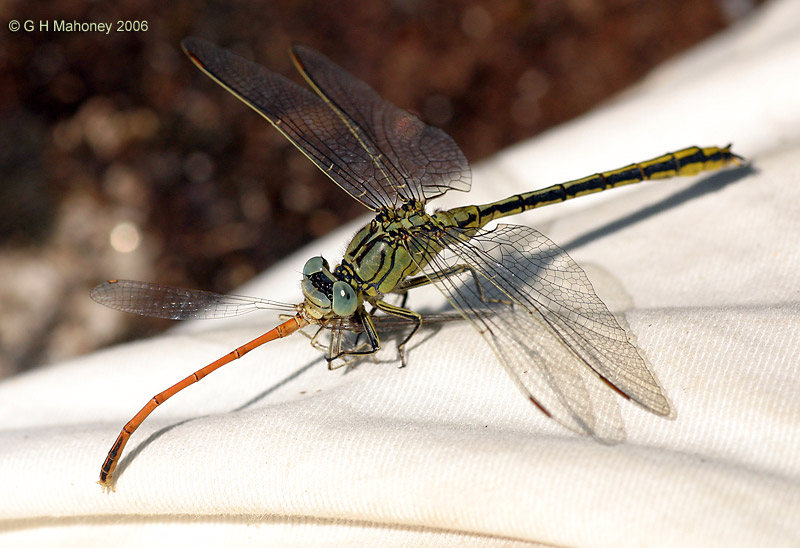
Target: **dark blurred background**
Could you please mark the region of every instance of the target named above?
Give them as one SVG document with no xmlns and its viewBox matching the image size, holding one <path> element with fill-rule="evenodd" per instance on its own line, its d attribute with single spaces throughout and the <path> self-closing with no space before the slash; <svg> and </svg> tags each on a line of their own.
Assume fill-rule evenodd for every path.
<svg viewBox="0 0 800 548">
<path fill-rule="evenodd" d="M 325 177 L 262 119 L 201 74 L 179 50 L 180 39 L 192 35 L 204 37 L 296 80 L 286 49 L 292 41 L 306 42 L 373 86 L 382 96 L 452 134 L 472 163 L 581 113 L 641 78 L 654 66 L 746 16 L 759 2 L 747 0 L 608 0 L 468 1 L 378 0 L 237 2 L 55 0 L 50 2 L 0 1 L 0 346 L 0 377 L 89 351 L 103 345 L 154 333 L 170 324 L 104 312 L 88 298 L 88 289 L 106 278 L 121 277 L 227 292 L 302 245 L 365 211 Z M 109 35 L 92 32 L 55 32 L 55 20 L 114 23 Z M 116 21 L 146 22 L 147 30 L 116 32 Z M 10 21 L 32 21 L 37 30 L 11 32 Z"/>
</svg>

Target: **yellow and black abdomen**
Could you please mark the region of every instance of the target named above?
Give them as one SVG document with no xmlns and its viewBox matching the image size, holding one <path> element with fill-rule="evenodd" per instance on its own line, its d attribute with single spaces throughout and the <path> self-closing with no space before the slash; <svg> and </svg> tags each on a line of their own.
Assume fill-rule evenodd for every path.
<svg viewBox="0 0 800 548">
<path fill-rule="evenodd" d="M 739 164 L 742 158 L 731 152 L 729 145 L 725 147 L 690 147 L 645 161 L 614 170 L 602 172 L 579 179 L 555 185 L 539 190 L 513 196 L 501 201 L 479 206 L 481 226 L 492 220 L 520 213 L 531 209 L 564 201 L 584 195 L 643 181 L 681 176 L 692 176 L 704 171 L 710 171 L 720 169 L 731 164 Z"/>
</svg>

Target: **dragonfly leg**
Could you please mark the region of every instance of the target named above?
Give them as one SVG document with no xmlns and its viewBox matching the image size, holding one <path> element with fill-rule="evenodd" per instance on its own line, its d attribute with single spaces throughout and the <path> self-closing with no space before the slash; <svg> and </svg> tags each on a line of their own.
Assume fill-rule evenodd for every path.
<svg viewBox="0 0 800 548">
<path fill-rule="evenodd" d="M 323 353 L 328 353 L 328 347 L 320 342 L 319 343 L 319 338 L 321 334 L 325 331 L 325 328 L 321 326 L 315 331 L 313 335 L 308 335 L 310 334 L 300 331 L 303 335 L 310 339 L 310 343 L 313 348 Z"/>
<path fill-rule="evenodd" d="M 348 350 L 342 350 L 342 334 L 339 332 L 332 334 L 330 345 L 327 351 L 328 368 L 332 370 L 353 363 L 358 360 L 360 356 L 372 355 L 379 351 L 381 347 L 379 336 L 372 320 L 371 314 L 367 313 L 362 306 L 356 313 L 356 314 L 363 327 L 368 340 L 366 342 Z M 353 360 L 344 358 L 342 364 L 334 365 L 333 362 L 343 356 L 352 357 L 357 357 Z M 362 347 L 369 347 L 361 350 Z"/>
<path fill-rule="evenodd" d="M 328 368 L 331 372 L 337 370 L 343 367 L 354 368 L 356 363 L 365 357 L 365 355 L 369 355 L 373 352 L 367 352 L 361 353 L 360 349 L 366 348 L 367 344 L 366 342 L 354 347 L 353 353 L 346 352 L 342 352 L 336 357 L 328 360 Z"/>
<path fill-rule="evenodd" d="M 364 343 L 360 342 L 362 335 L 364 335 L 365 331 L 357 332 L 355 339 L 353 347 L 357 350 L 362 348 L 369 344 L 368 342 Z M 376 306 L 372 306 L 372 307 L 368 313 L 369 317 L 374 317 L 377 311 L 380 310 Z"/>
<path fill-rule="evenodd" d="M 329 370 L 334 370 L 345 366 L 352 367 L 366 355 L 373 354 L 372 350 L 367 351 L 362 353 L 361 351 L 366 348 L 373 348 L 372 341 L 361 341 L 362 337 L 368 332 L 364 328 L 362 331 L 355 333 L 355 339 L 353 343 L 351 351 L 341 351 L 341 342 L 338 346 L 332 345 L 325 349 L 323 348 L 327 356 L 338 356 L 338 358 L 332 358 L 329 361 Z M 374 305 L 368 313 L 369 317 L 374 317 L 376 313 L 379 309 Z M 342 363 L 333 364 L 331 363 L 333 359 L 340 359 Z M 339 348 L 339 350 L 332 350 L 332 348 Z M 339 337 L 345 336 L 340 333 Z"/>
<path fill-rule="evenodd" d="M 400 283 L 392 293 L 404 294 L 400 306 L 404 309 L 407 299 L 409 290 L 427 285 L 446 278 L 459 275 L 469 271 L 476 285 L 481 302 L 486 303 L 497 303 L 511 305 L 511 300 L 488 298 L 485 293 L 479 276 L 476 270 L 472 267 L 466 264 L 457 264 L 444 270 L 438 271 L 426 276 L 425 275 L 407 279 Z"/>
<path fill-rule="evenodd" d="M 398 344 L 398 350 L 401 360 L 401 367 L 406 366 L 405 353 L 405 346 L 411 338 L 415 335 L 422 325 L 422 316 L 414 311 L 390 304 L 381 300 L 379 300 L 374 303 L 377 308 L 388 314 L 407 319 L 414 323 L 414 326 L 410 332 L 403 341 Z"/>
</svg>

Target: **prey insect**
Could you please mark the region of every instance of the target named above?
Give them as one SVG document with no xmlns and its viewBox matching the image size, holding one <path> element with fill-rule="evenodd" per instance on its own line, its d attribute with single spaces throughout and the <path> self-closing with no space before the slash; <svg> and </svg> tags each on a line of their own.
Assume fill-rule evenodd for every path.
<svg viewBox="0 0 800 548">
<path fill-rule="evenodd" d="M 309 324 L 331 332 L 331 343 L 324 348 L 329 362 L 373 354 L 381 348 L 381 325 L 377 317 L 395 318 L 410 328 L 398 347 L 401 363 L 406 363 L 405 347 L 426 320 L 421 314 L 387 299 L 432 283 L 443 294 L 458 314 L 474 326 L 525 395 L 545 414 L 569 429 L 610 443 L 625 437 L 613 391 L 656 415 L 669 416 L 673 409 L 638 348 L 595 292 L 585 272 L 558 246 L 533 228 L 508 224 L 487 228 L 491 221 L 592 193 L 652 179 L 692 175 L 740 163 L 741 159 L 727 147 L 690 147 L 649 160 L 488 203 L 428 213 L 425 204 L 450 190 L 469 191 L 471 183 L 470 168 L 462 152 L 448 135 L 380 98 L 369 86 L 309 47 L 294 45 L 290 56 L 314 93 L 281 76 L 201 39 L 185 39 L 183 49 L 202 71 L 265 118 L 326 175 L 376 216 L 352 238 L 339 264 L 332 268 L 323 257 L 313 257 L 304 265 L 302 282 L 303 302 L 298 305 L 127 281 L 106 282 L 93 290 L 92 297 L 100 303 L 127 312 L 178 319 L 224 317 L 266 307 L 290 315 L 282 324 L 204 367 L 151 399 L 123 428 L 102 465 L 99 484 L 112 487 L 115 469 L 129 437 L 155 408 L 176 393 L 260 345 L 291 334 Z M 364 335 L 358 344 L 345 342 L 341 334 L 353 331 Z"/>
</svg>

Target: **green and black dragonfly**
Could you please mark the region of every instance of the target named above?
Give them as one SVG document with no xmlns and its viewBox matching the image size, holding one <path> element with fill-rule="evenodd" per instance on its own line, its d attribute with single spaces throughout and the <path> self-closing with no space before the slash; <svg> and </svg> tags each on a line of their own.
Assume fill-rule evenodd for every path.
<svg viewBox="0 0 800 548">
<path fill-rule="evenodd" d="M 192 61 L 206 74 L 260 114 L 349 195 L 375 213 L 375 217 L 355 235 L 335 269 L 322 256 L 309 259 L 303 270 L 302 288 L 305 301 L 298 305 L 122 280 L 109 281 L 92 290 L 94 300 L 126 312 L 177 319 L 226 317 L 266 308 L 292 314 L 283 324 L 205 367 L 153 398 L 122 430 L 102 466 L 99 484 L 111 488 L 118 459 L 130 435 L 159 404 L 185 387 L 258 346 L 312 324 L 320 328 L 311 341 L 324 348 L 328 361 L 374 353 L 381 347 L 381 327 L 389 318 L 406 325 L 410 332 L 398 345 L 401 363 L 405 363 L 405 346 L 427 318 L 405 307 L 408 290 L 433 283 L 462 317 L 473 325 L 526 396 L 547 415 L 573 431 L 611 442 L 623 439 L 624 430 L 612 390 L 657 415 L 671 416 L 672 408 L 649 366 L 627 333 L 595 293 L 584 271 L 561 249 L 541 233 L 529 227 L 504 224 L 486 228 L 491 221 L 591 193 L 651 179 L 694 175 L 741 162 L 729 147 L 691 147 L 650 160 L 489 203 L 427 213 L 425 204 L 450 190 L 469 191 L 471 183 L 470 168 L 461 150 L 448 135 L 380 98 L 374 90 L 313 49 L 295 44 L 290 51 L 294 63 L 314 93 L 260 66 L 201 39 L 189 38 L 181 45 Z M 318 335 L 326 330 L 331 336 L 327 346 L 318 342 Z M 354 331 L 366 337 L 360 344 L 345 336 Z"/>
</svg>

